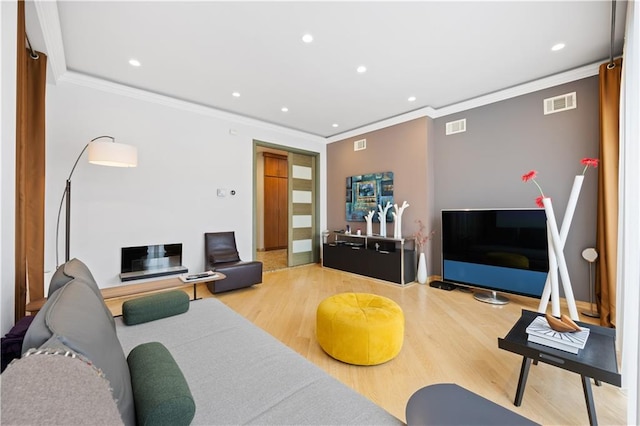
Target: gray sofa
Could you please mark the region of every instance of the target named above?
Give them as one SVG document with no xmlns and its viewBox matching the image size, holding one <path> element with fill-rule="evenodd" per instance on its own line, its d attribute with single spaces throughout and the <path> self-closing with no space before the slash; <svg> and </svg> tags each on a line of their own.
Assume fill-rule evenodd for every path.
<svg viewBox="0 0 640 426">
<path fill-rule="evenodd" d="M 97 286 L 86 266 L 75 259 L 60 268 L 52 281 L 52 291 L 46 304 L 36 317 L 26 335 L 23 349 L 39 348 L 46 353 L 67 353 L 59 359 L 68 359 L 69 354 L 78 354 L 85 364 L 98 368 L 109 382 L 114 400 L 103 403 L 116 405 L 124 424 L 135 424 L 136 418 L 126 356 L 134 347 L 147 342 L 160 342 L 169 350 L 187 382 L 196 407 L 192 424 L 398 424 L 402 423 L 383 409 L 338 381 L 216 299 L 205 299 L 191 302 L 186 313 L 131 326 L 126 326 L 121 318 L 112 319 L 101 297 L 96 294 Z M 20 393 L 35 386 L 20 379 L 19 367 L 27 358 L 12 362 L 3 375 L 2 398 L 3 424 L 32 423 L 40 407 L 32 401 L 23 401 L 27 409 L 21 411 L 12 405 L 20 405 Z M 64 378 L 56 378 L 56 369 L 49 368 L 46 377 L 39 378 L 49 386 L 39 389 L 41 398 L 60 397 L 60 388 L 82 386 L 70 383 Z M 74 410 L 87 409 L 87 423 L 108 424 L 112 421 L 95 417 L 96 407 L 85 407 L 81 403 Z M 53 423 L 64 423 L 66 413 L 52 410 L 44 416 Z M 5 392 L 12 392 L 12 403 L 5 405 Z M 5 418 L 5 412 L 13 416 Z"/>
</svg>

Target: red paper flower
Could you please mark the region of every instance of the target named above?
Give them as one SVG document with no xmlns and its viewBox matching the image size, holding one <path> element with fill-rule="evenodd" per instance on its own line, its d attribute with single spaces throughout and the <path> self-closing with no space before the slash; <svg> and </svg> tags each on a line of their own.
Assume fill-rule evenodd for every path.
<svg viewBox="0 0 640 426">
<path fill-rule="evenodd" d="M 536 204 L 540 207 L 544 207 L 542 203 L 542 199 L 545 197 L 541 187 L 540 186 L 536 181 L 535 179 L 537 176 L 537 171 L 533 170 L 532 170 L 522 175 L 522 181 L 525 182 L 532 181 L 538 188 L 540 192 L 541 196 L 537 198 L 536 199 Z"/>
<path fill-rule="evenodd" d="M 541 196 L 537 197 L 535 201 L 537 206 L 544 208 L 543 199 L 546 198 L 540 186 L 536 180 L 537 175 L 537 171 L 531 170 L 524 174 L 521 178 L 523 182 L 532 181 L 538 188 L 540 192 Z M 589 167 L 597 168 L 599 161 L 597 158 L 582 158 L 581 162 L 585 167 L 582 174 L 584 175 L 586 171 Z"/>
<path fill-rule="evenodd" d="M 596 158 L 584 158 L 581 160 L 581 164 L 585 165 L 585 167 L 582 174 L 584 175 L 588 167 L 594 167 L 594 168 L 598 167 L 599 160 Z"/>
</svg>

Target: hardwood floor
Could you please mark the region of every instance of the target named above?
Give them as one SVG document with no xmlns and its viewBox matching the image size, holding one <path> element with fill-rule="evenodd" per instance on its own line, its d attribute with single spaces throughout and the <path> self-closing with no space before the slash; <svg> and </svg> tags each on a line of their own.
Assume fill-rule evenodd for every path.
<svg viewBox="0 0 640 426">
<path fill-rule="evenodd" d="M 257 252 L 256 260 L 263 263 L 263 272 L 273 271 L 280 269 L 287 268 L 287 249 L 278 249 L 280 250 L 258 251 Z"/>
<path fill-rule="evenodd" d="M 220 300 L 336 378 L 384 408 L 399 419 L 405 422 L 405 406 L 410 396 L 421 387 L 436 383 L 455 383 L 541 424 L 551 425 L 588 424 L 588 420 L 580 376 L 542 363 L 532 367 L 521 407 L 514 407 L 513 402 L 522 357 L 498 348 L 497 339 L 505 335 L 520 316 L 521 309 L 537 310 L 537 299 L 510 296 L 511 304 L 495 306 L 475 301 L 471 294 L 458 291 L 446 291 L 417 284 L 402 287 L 314 265 L 264 273 L 263 283 L 252 288 L 215 295 Z M 339 292 L 369 292 L 391 298 L 403 308 L 406 320 L 404 345 L 399 355 L 385 364 L 367 367 L 350 365 L 334 360 L 322 351 L 315 339 L 315 316 L 318 303 L 325 298 Z M 598 421 L 603 425 L 625 424 L 626 416 L 626 397 L 620 389 L 606 383 L 593 389 Z M 200 288 L 199 295 L 213 297 L 206 289 Z M 586 303 L 579 310 L 589 309 Z"/>
</svg>

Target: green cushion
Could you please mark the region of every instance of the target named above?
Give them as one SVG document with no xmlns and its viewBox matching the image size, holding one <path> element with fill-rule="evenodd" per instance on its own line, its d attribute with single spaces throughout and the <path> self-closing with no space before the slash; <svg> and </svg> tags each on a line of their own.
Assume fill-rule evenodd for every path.
<svg viewBox="0 0 640 426">
<path fill-rule="evenodd" d="M 123 303 L 122 312 L 124 323 L 128 325 L 134 325 L 159 319 L 184 313 L 188 311 L 189 307 L 189 297 L 184 291 L 177 290 L 150 295 L 127 301 Z"/>
<path fill-rule="evenodd" d="M 129 365 L 136 412 L 137 425 L 189 425 L 195 414 L 195 403 L 187 383 L 179 367 L 170 353 L 165 346 L 158 342 L 149 342 L 135 347 L 130 353 L 127 359 Z"/>
</svg>

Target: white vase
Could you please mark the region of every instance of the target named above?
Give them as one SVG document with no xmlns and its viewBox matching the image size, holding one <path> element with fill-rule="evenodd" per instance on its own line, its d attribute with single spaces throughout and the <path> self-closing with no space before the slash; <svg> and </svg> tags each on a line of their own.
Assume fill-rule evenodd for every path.
<svg viewBox="0 0 640 426">
<path fill-rule="evenodd" d="M 367 236 L 371 236 L 373 235 L 372 226 L 372 222 L 375 212 L 374 210 L 370 210 L 367 215 L 364 216 L 366 223 L 366 234 Z"/>
<path fill-rule="evenodd" d="M 387 202 L 384 208 L 380 205 L 378 205 L 378 216 L 380 223 L 380 236 L 382 237 L 386 237 L 387 235 L 386 224 L 386 220 L 387 212 L 391 206 L 390 202 Z"/>
<path fill-rule="evenodd" d="M 558 271 L 557 254 L 555 248 L 550 222 L 553 222 L 553 226 L 557 231 L 557 223 L 553 211 L 551 200 L 549 198 L 546 203 L 543 198 L 543 202 L 548 220 L 549 263 L 550 270 L 548 274 L 540 301 L 538 312 L 546 312 L 549 300 L 550 298 L 552 302 L 552 315 L 560 317 L 560 308 L 558 278 Z M 576 175 L 565 211 L 565 215 L 558 234 L 559 240 L 559 249 L 561 252 L 564 248 L 581 189 L 584 179 L 584 175 Z M 569 288 L 567 300 L 571 318 L 578 317 L 577 309 L 571 288 Z"/>
<path fill-rule="evenodd" d="M 427 268 L 425 255 L 424 253 L 420 253 L 419 257 L 418 266 L 417 277 L 417 281 L 421 284 L 425 284 L 427 281 Z"/>
<path fill-rule="evenodd" d="M 379 234 L 381 237 L 385 237 L 387 236 L 386 231 L 386 216 L 384 215 L 379 214 L 380 224 L 380 230 Z"/>
<path fill-rule="evenodd" d="M 402 216 L 403 215 L 399 214 L 398 215 L 395 222 L 394 223 L 394 239 L 401 239 L 402 237 L 401 231 L 402 221 Z"/>
<path fill-rule="evenodd" d="M 565 294 L 565 296 L 571 319 L 579 321 L 579 317 L 573 293 L 570 279 L 563 250 L 563 244 L 559 233 L 551 200 L 550 198 L 544 197 L 543 203 L 547 218 L 547 227 L 552 239 L 550 249 L 550 264 L 552 264 L 551 257 L 555 254 L 557 265 Z M 551 286 L 551 294 L 555 296 L 559 301 L 558 290 L 558 283 L 553 281 L 554 276 L 553 271 L 549 271 L 552 279 Z M 559 310 L 559 302 L 556 305 Z M 571 219 L 568 226 L 570 225 Z"/>
</svg>

